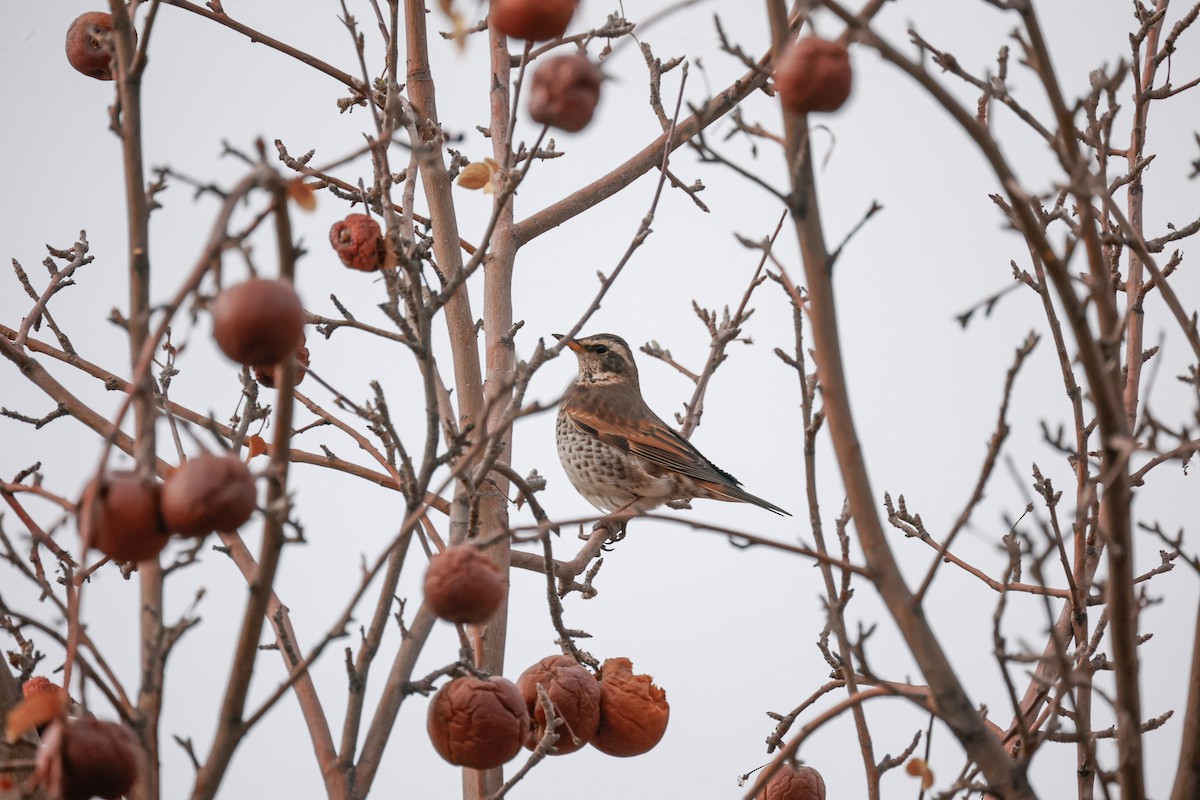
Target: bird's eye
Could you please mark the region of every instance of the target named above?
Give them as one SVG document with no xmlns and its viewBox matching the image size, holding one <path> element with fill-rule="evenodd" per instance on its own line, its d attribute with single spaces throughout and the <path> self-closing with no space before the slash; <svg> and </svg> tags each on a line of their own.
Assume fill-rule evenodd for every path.
<svg viewBox="0 0 1200 800">
<path fill-rule="evenodd" d="M 608 353 L 609 349 L 604 345 L 596 345 L 591 349 L 594 353 L 602 355 Z"/>
</svg>

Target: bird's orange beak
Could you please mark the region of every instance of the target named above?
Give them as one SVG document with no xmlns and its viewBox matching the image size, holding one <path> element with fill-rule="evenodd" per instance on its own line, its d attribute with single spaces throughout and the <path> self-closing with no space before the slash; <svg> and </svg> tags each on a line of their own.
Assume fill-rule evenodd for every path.
<svg viewBox="0 0 1200 800">
<path fill-rule="evenodd" d="M 568 348 L 577 353 L 583 352 L 584 348 L 579 343 L 572 339 L 568 339 L 565 343 Z M 565 338 L 562 334 L 553 334 L 555 338 L 561 341 Z"/>
</svg>

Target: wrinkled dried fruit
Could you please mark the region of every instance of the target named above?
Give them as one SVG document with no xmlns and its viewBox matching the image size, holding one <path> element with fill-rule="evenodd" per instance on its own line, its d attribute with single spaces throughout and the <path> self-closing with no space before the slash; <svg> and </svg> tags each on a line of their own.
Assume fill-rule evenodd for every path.
<svg viewBox="0 0 1200 800">
<path fill-rule="evenodd" d="M 501 570 L 471 545 L 456 545 L 431 558 L 424 582 L 425 601 L 439 618 L 458 623 L 481 623 L 490 618 L 506 595 L 506 582 Z"/>
<path fill-rule="evenodd" d="M 652 749 L 661 739 L 666 729 L 669 717 L 669 708 L 664 690 L 656 686 L 649 675 L 633 675 L 631 661 L 626 658 L 613 658 L 605 661 L 601 667 L 600 724 L 591 744 L 605 754 L 621 757 L 639 755 Z"/>
<path fill-rule="evenodd" d="M 160 485 L 152 480 L 143 480 L 133 471 L 108 471 L 86 486 L 79 505 L 79 525 L 81 536 L 90 525 L 90 546 L 117 561 L 134 562 L 153 558 L 167 545 L 168 538 L 161 514 Z"/>
<path fill-rule="evenodd" d="M 581 748 L 591 740 L 599 726 L 601 689 L 599 681 L 589 670 L 567 654 L 544 658 L 529 668 L 518 678 L 517 683 L 533 721 L 530 737 L 524 743 L 533 750 L 541 740 L 546 728 L 546 713 L 537 695 L 538 684 L 544 688 L 561 720 L 555 730 L 558 740 L 549 752 L 555 755 L 571 753 Z"/>
<path fill-rule="evenodd" d="M 370 272 L 379 270 L 384 264 L 386 252 L 382 233 L 378 222 L 373 218 L 365 214 L 351 214 L 331 226 L 329 237 L 331 244 L 345 266 L 359 271 Z"/>
<path fill-rule="evenodd" d="M 111 55 L 101 41 L 112 32 L 113 20 L 111 13 L 101 12 L 88 12 L 77 17 L 68 28 L 66 39 L 66 55 L 71 66 L 79 72 L 99 80 L 112 80 Z"/>
<path fill-rule="evenodd" d="M 512 682 L 496 675 L 486 680 L 472 676 L 452 680 L 439 690 L 430 703 L 427 720 L 428 733 L 437 752 L 450 764 L 478 769 L 491 769 L 507 762 L 519 752 L 530 723 L 520 691 Z"/>
<path fill-rule="evenodd" d="M 234 531 L 249 519 L 256 507 L 256 491 L 254 479 L 246 465 L 236 457 L 204 454 L 189 460 L 169 476 L 163 484 L 161 501 L 163 519 L 168 531 L 186 536 L 203 536 L 215 530 Z"/>
<path fill-rule="evenodd" d="M 576 54 L 553 57 L 539 66 L 532 77 L 528 110 L 531 118 L 538 123 L 551 125 L 568 132 L 576 132 L 584 128 L 590 122 L 599 99 L 603 74 L 586 56 Z"/>
<path fill-rule="evenodd" d="M 529 40 L 540 41 L 560 38 L 565 33 L 578 4 L 578 0 L 491 0 L 488 18 L 491 27 L 507 36 Z"/>
<path fill-rule="evenodd" d="M 852 71 L 846 46 L 838 42 L 825 40 L 815 37 L 806 37 L 789 46 L 780 58 L 774 74 L 775 87 L 785 108 L 796 113 L 831 112 L 841 107 L 849 97 L 852 81 Z"/>
<path fill-rule="evenodd" d="M 254 278 L 223 290 L 212 304 L 213 334 L 221 350 L 233 361 L 254 367 L 275 364 L 295 354 L 303 341 L 305 314 L 299 298 L 289 282 Z"/>
<path fill-rule="evenodd" d="M 825 800 L 826 794 L 825 785 L 821 775 L 813 768 L 806 766 L 794 766 L 785 763 L 778 769 L 758 796 L 758 800 Z"/>
<path fill-rule="evenodd" d="M 62 793 L 64 800 L 84 800 L 94 797 L 116 800 L 127 793 L 137 776 L 138 766 L 134 739 L 131 733 L 120 724 L 88 718 L 68 719 L 63 730 L 62 753 Z"/>
<path fill-rule="evenodd" d="M 310 352 L 302 338 L 301 348 L 295 353 L 296 365 L 296 371 L 294 385 L 299 385 L 306 375 L 310 364 Z M 260 366 L 254 367 L 254 377 L 259 384 L 267 388 L 276 389 L 276 364 Z"/>
</svg>

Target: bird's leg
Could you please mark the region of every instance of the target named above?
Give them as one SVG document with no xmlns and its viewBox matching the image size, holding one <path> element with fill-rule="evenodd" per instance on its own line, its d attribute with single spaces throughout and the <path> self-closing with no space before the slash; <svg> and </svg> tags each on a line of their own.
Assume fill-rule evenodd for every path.
<svg viewBox="0 0 1200 800">
<path fill-rule="evenodd" d="M 611 533 L 609 541 L 614 543 L 620 541 L 625 537 L 628 520 L 638 512 L 634 511 L 627 513 L 642 497 L 635 495 L 626 503 L 599 520 L 597 524 L 606 527 Z M 616 522 L 616 527 L 612 524 Z"/>
</svg>

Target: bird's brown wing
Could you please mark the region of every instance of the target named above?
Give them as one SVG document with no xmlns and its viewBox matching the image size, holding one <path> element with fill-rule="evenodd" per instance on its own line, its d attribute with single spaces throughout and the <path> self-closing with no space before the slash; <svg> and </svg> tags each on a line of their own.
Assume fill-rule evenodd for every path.
<svg viewBox="0 0 1200 800">
<path fill-rule="evenodd" d="M 601 410 L 594 411 L 575 408 L 570 408 L 565 412 L 578 429 L 598 438 L 606 443 L 668 469 L 700 481 L 720 483 L 734 488 L 741 485 L 735 478 L 712 464 L 689 442 L 659 420 L 642 417 L 630 419 L 619 419 Z"/>
<path fill-rule="evenodd" d="M 566 415 L 578 430 L 593 436 L 610 445 L 693 479 L 710 491 L 712 498 L 752 503 L 778 514 L 790 516 L 789 512 L 742 489 L 739 481 L 710 462 L 689 442 L 655 416 L 648 408 L 635 417 L 617 417 L 602 408 L 591 410 L 574 405 L 564 409 Z"/>
</svg>

